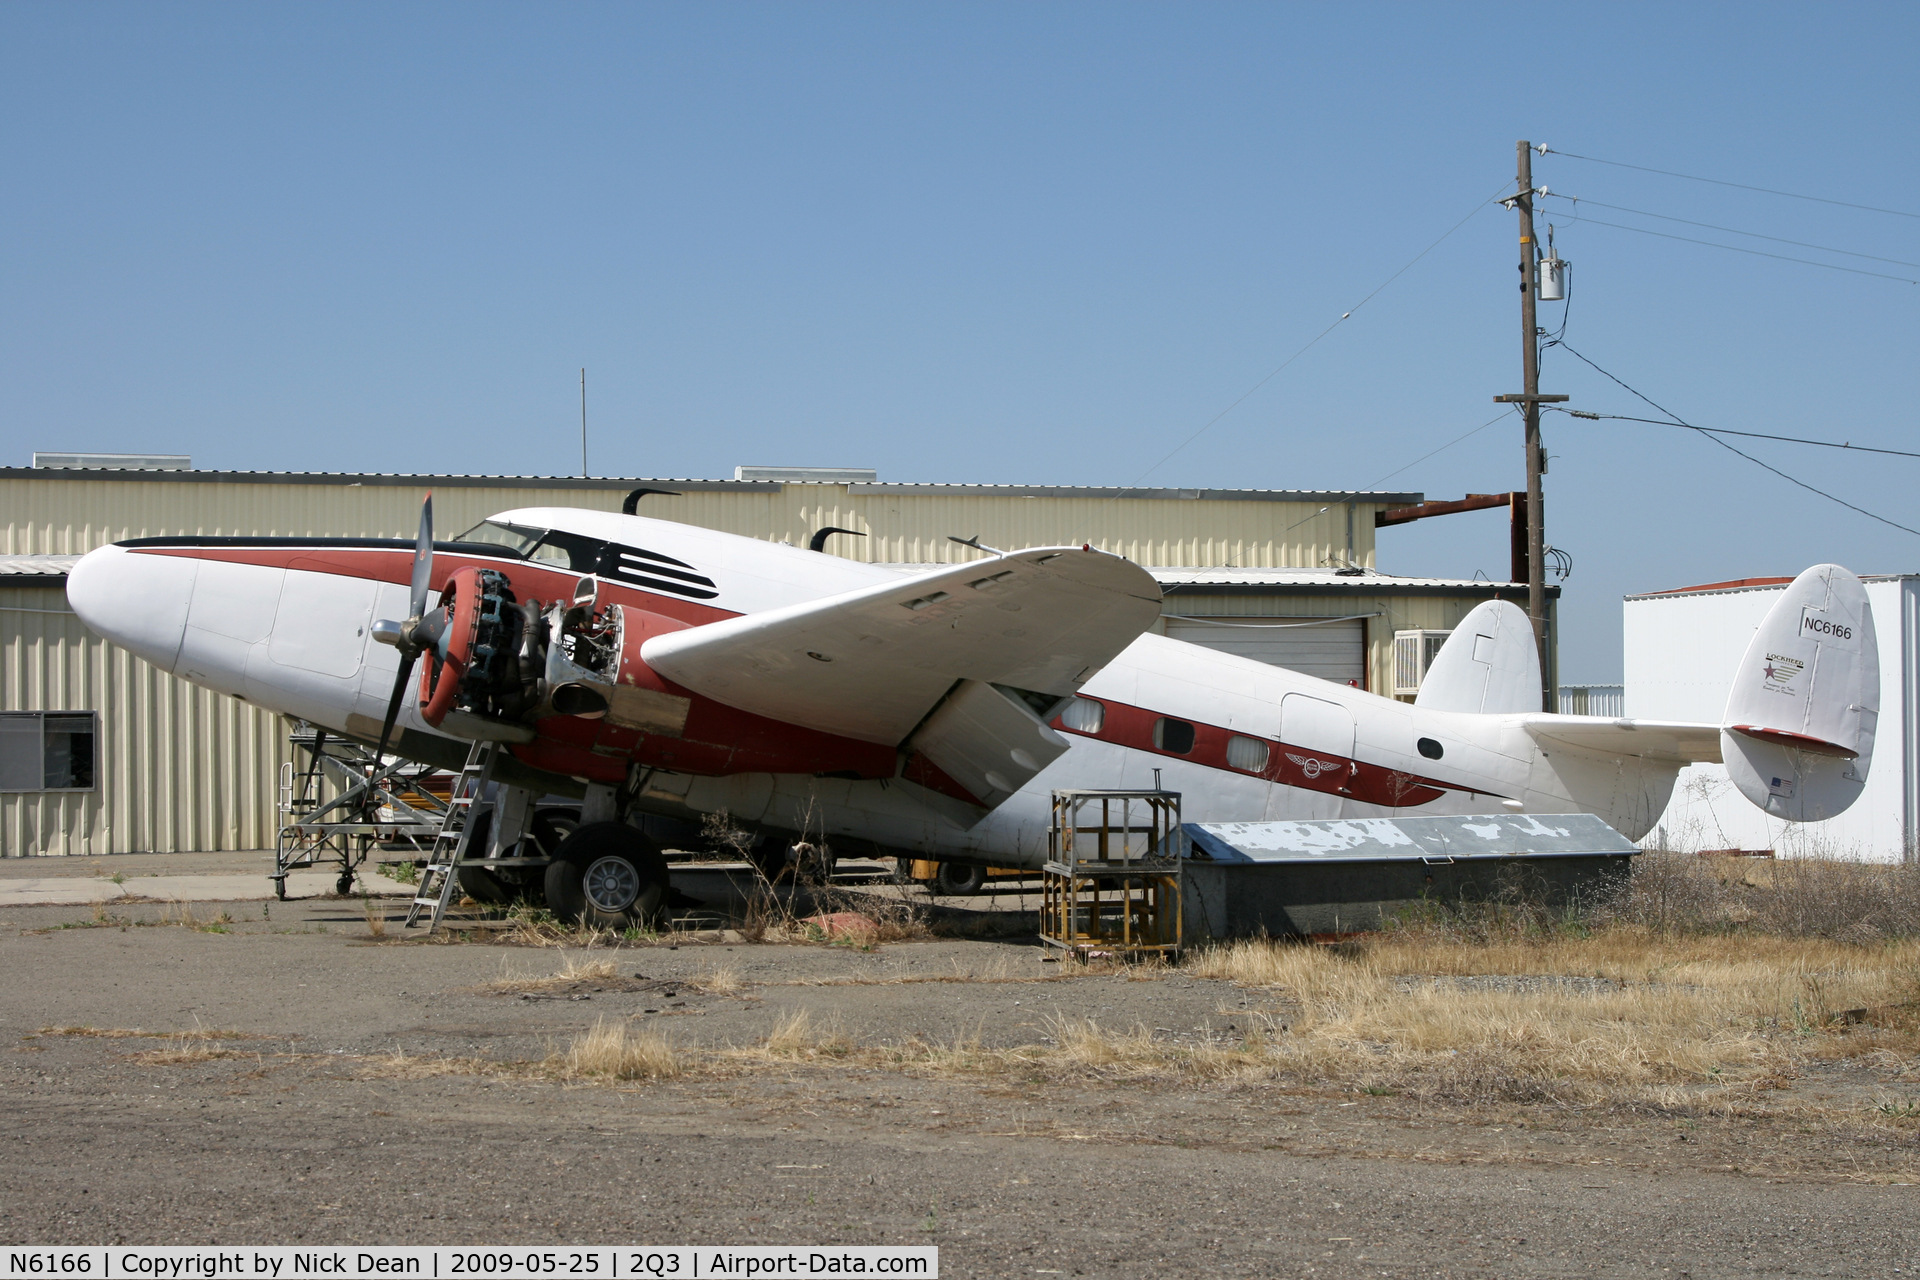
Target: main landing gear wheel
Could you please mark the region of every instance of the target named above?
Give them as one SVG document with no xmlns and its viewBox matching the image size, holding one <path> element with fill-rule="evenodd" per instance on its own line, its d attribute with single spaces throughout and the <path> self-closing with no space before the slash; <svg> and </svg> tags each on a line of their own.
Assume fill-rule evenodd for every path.
<svg viewBox="0 0 1920 1280">
<path fill-rule="evenodd" d="M 934 890 L 938 894 L 950 896 L 965 896 L 977 894 L 984 889 L 986 882 L 986 869 L 982 866 L 941 862 L 933 884 Z"/>
<path fill-rule="evenodd" d="M 561 844 L 545 874 L 547 905 L 560 920 L 610 927 L 646 926 L 661 916 L 669 885 L 666 860 L 643 834 L 622 822 L 600 822 L 581 825 Z"/>
</svg>

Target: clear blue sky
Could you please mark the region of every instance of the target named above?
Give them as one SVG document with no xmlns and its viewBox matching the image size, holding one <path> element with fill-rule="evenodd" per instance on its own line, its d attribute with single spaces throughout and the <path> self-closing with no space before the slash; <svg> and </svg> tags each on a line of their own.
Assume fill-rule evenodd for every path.
<svg viewBox="0 0 1920 1280">
<path fill-rule="evenodd" d="M 1511 179 L 1516 137 L 1591 156 L 1920 213 L 1913 6 L 1494 6 L 13 4 L 0 8 L 0 130 L 5 154 L 0 455 L 18 465 L 35 449 L 190 452 L 199 467 L 565 473 L 577 468 L 577 369 L 588 366 L 596 473 L 726 477 L 737 463 L 872 466 L 888 480 L 1129 484 Z M 1560 251 L 1576 265 L 1568 343 L 1680 414 L 1703 424 L 1915 448 L 1917 287 L 1577 223 L 1558 216 Z M 1438 499 L 1521 484 L 1517 423 L 1508 420 L 1403 471 L 1398 469 L 1492 417 L 1491 397 L 1520 385 L 1514 218 L 1491 205 L 1146 480 L 1162 485 L 1416 489 Z M 1549 419 L 1549 539 L 1576 560 L 1564 602 L 1563 675 L 1617 678 L 1621 594 L 1838 560 L 1862 571 L 1920 570 L 1920 537 L 1874 524 L 1675 428 Z M 1920 222 L 1546 156 L 1535 180 L 1585 199 L 1920 263 Z M 1749 441 L 1756 457 L 1917 529 L 1920 462 Z M 1505 576 L 1504 512 L 1425 522 L 1383 534 L 1381 567 L 1394 572 Z M 1555 350 L 1544 385 L 1597 412 L 1644 413 L 1629 395 Z M 1920 272 L 1589 208 L 1589 216 L 1918 278 Z"/>
</svg>

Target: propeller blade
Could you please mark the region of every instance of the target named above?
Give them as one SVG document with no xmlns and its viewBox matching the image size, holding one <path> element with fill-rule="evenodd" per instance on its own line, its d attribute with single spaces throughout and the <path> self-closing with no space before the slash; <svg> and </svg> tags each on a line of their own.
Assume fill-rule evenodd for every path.
<svg viewBox="0 0 1920 1280">
<path fill-rule="evenodd" d="M 433 542 L 432 495 L 430 490 L 424 500 L 411 577 L 410 618 L 420 618 L 424 612 L 430 587 L 433 559 Z"/>
<path fill-rule="evenodd" d="M 376 753 L 377 757 L 384 756 L 408 686 L 413 669 L 416 655 L 412 652 L 403 652 L 398 673 L 386 713 Z"/>
</svg>

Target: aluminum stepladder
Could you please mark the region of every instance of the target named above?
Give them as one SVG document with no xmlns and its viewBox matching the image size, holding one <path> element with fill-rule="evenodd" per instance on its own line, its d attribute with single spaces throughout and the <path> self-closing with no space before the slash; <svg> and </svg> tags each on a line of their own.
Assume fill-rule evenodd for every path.
<svg viewBox="0 0 1920 1280">
<path fill-rule="evenodd" d="M 459 881 L 458 868 L 467 857 L 473 805 L 483 800 L 499 753 L 498 742 L 476 740 L 455 783 L 447 811 L 435 839 L 404 926 L 414 928 L 424 908 L 432 909 L 427 932 L 436 930 L 454 896 Z"/>
</svg>

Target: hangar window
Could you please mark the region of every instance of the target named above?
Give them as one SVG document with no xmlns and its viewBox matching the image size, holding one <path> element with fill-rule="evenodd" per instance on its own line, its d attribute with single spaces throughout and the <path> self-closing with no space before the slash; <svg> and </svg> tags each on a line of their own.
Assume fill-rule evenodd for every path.
<svg viewBox="0 0 1920 1280">
<path fill-rule="evenodd" d="M 1104 705 L 1097 701 L 1074 696 L 1060 713 L 1060 723 L 1063 728 L 1080 733 L 1092 735 L 1100 733 L 1104 722 Z"/>
<path fill-rule="evenodd" d="M 1170 718 L 1162 718 L 1156 721 L 1153 738 L 1155 748 L 1177 754 L 1186 754 L 1191 751 L 1195 740 L 1195 731 L 1192 723 Z"/>
<path fill-rule="evenodd" d="M 95 789 L 96 715 L 92 712 L 0 712 L 0 792 L 87 791 Z"/>
<path fill-rule="evenodd" d="M 1252 773 L 1261 773 L 1266 769 L 1270 758 L 1269 744 L 1261 740 L 1239 735 L 1229 737 L 1227 748 L 1227 762 L 1231 768 Z"/>
</svg>

